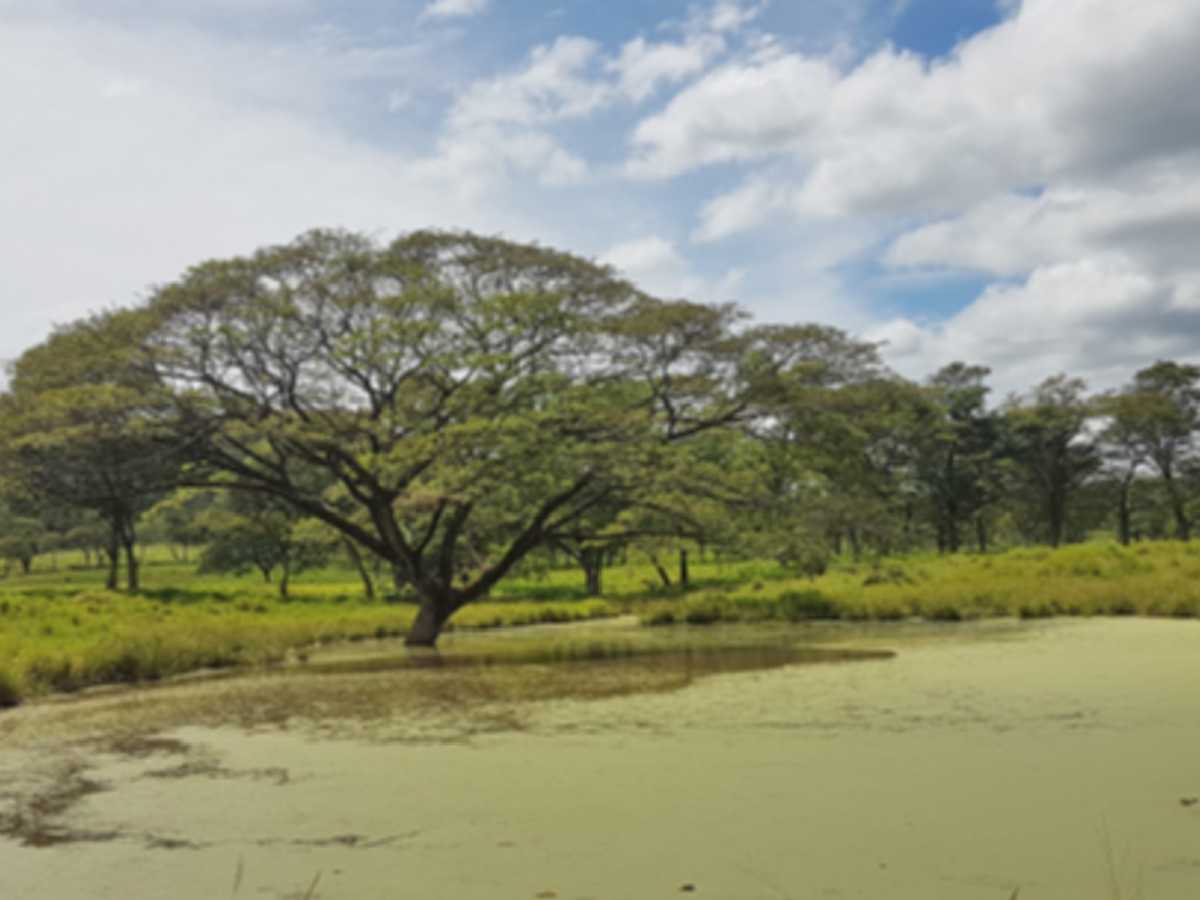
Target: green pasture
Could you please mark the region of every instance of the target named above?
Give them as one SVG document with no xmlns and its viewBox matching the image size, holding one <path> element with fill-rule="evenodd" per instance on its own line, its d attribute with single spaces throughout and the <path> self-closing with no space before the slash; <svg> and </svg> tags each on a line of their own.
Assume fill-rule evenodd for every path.
<svg viewBox="0 0 1200 900">
<path fill-rule="evenodd" d="M 954 621 L 1003 616 L 1132 615 L 1194 617 L 1200 615 L 1200 543 L 1154 542 L 1128 547 L 1096 542 L 1058 549 L 1030 548 L 989 555 L 920 555 L 876 561 L 840 560 L 818 579 L 795 577 L 774 563 L 759 561 L 694 561 L 689 589 L 665 588 L 649 564 L 632 563 L 605 571 L 603 599 L 585 599 L 581 572 L 569 568 L 530 573 L 505 581 L 489 601 L 468 605 L 451 620 L 450 629 L 472 629 L 585 620 L 633 612 L 647 625 L 835 619 L 888 621 L 914 618 Z M 197 575 L 193 564 L 174 560 L 163 546 L 145 550 L 143 590 L 135 595 L 104 591 L 102 570 L 84 567 L 75 553 L 38 558 L 32 574 L 0 579 L 0 705 L 12 705 L 26 697 L 108 683 L 147 681 L 201 669 L 281 663 L 315 645 L 403 636 L 415 613 L 414 605 L 367 599 L 353 570 L 335 567 L 306 573 L 295 581 L 287 601 L 258 576 Z"/>
</svg>

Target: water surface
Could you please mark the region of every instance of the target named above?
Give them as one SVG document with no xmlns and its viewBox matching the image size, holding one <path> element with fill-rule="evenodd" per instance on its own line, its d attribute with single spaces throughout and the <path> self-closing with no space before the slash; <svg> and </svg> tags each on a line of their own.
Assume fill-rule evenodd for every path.
<svg viewBox="0 0 1200 900">
<path fill-rule="evenodd" d="M 521 666 L 506 674 L 456 669 L 264 676 L 34 705 L 0 717 L 0 815 L 8 815 L 9 836 L 0 840 L 0 898 L 364 898 L 655 898 L 688 894 L 733 900 L 836 898 L 983 900 L 1142 897 L 1146 900 L 1195 900 L 1200 891 L 1200 776 L 1200 623 L 1129 619 L 805 632 L 804 637 L 865 649 L 892 648 L 896 657 L 834 664 L 740 664 L 701 678 L 702 661 L 651 664 L 640 659 L 571 667 Z"/>
</svg>

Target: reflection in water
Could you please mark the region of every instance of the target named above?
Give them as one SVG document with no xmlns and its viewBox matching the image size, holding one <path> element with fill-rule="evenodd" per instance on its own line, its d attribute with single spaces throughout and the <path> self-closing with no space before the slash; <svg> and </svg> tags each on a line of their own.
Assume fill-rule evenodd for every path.
<svg viewBox="0 0 1200 900">
<path fill-rule="evenodd" d="M 239 897 L 301 897 L 319 875 L 314 898 L 652 897 L 674 895 L 686 884 L 699 896 L 743 899 L 824 897 L 907 898 L 1063 900 L 1141 896 L 1149 900 L 1192 900 L 1200 895 L 1200 803 L 1200 707 L 1200 626 L 1191 622 L 1123 620 L 926 628 L 731 630 L 720 654 L 688 631 L 651 635 L 599 628 L 563 643 L 556 665 L 535 658 L 546 643 L 535 635 L 451 640 L 434 669 L 363 652 L 312 659 L 310 670 L 30 707 L 0 722 L 0 809 L 32 809 L 56 782 L 67 787 L 42 810 L 41 832 L 84 843 L 26 847 L 18 830 L 0 842 L 0 897 L 230 897 L 236 871 Z M 859 650 L 874 656 L 843 665 L 796 665 L 857 657 Z M 71 779 L 85 780 L 90 788 L 71 797 Z"/>
</svg>

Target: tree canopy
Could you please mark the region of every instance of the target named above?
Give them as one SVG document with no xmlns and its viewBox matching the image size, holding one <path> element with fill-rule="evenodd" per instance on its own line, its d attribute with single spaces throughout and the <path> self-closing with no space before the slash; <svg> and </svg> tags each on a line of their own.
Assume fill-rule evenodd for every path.
<svg viewBox="0 0 1200 900">
<path fill-rule="evenodd" d="M 753 417 L 758 400 L 805 362 L 793 329 L 739 328 L 736 308 L 653 299 L 601 266 L 558 251 L 463 233 L 418 232 L 381 248 L 352 233 L 317 232 L 246 257 L 204 263 L 155 293 L 145 311 L 155 323 L 142 345 L 143 364 L 171 398 L 173 441 L 194 448 L 185 481 L 275 494 L 391 563 L 423 598 L 410 642 L 430 644 L 453 611 L 483 594 L 535 547 L 603 525 L 595 512 L 621 513 L 668 489 L 662 480 L 678 481 L 680 445 L 691 437 Z"/>
</svg>

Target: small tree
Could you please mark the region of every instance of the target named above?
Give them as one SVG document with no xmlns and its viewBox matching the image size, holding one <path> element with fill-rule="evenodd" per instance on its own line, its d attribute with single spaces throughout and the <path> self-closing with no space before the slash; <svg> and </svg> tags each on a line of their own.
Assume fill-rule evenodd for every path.
<svg viewBox="0 0 1200 900">
<path fill-rule="evenodd" d="M 200 571 L 242 573 L 256 569 L 268 585 L 272 582 L 274 573 L 279 570 L 278 589 L 281 598 L 288 598 L 291 577 L 306 569 L 321 566 L 327 563 L 333 551 L 327 535 L 305 530 L 301 517 L 286 503 L 266 495 L 236 492 L 225 496 L 221 504 L 206 511 L 198 519 L 210 537 L 200 559 Z"/>
</svg>

